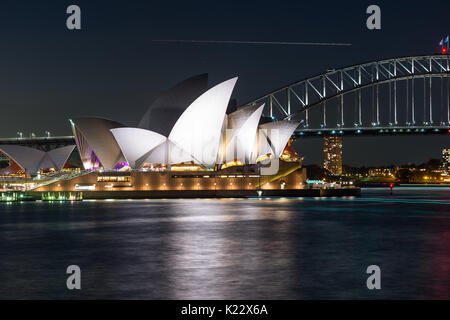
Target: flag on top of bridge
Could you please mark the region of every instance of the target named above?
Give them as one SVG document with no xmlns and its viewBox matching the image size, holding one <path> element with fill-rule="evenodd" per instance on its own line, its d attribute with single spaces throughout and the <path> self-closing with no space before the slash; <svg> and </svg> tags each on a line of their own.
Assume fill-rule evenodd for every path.
<svg viewBox="0 0 450 320">
<path fill-rule="evenodd" d="M 449 43 L 449 36 L 448 34 L 444 42 L 445 43 Z"/>
<path fill-rule="evenodd" d="M 443 46 L 444 42 L 444 38 L 443 40 L 442 38 L 439 44 L 441 46 Z"/>
</svg>

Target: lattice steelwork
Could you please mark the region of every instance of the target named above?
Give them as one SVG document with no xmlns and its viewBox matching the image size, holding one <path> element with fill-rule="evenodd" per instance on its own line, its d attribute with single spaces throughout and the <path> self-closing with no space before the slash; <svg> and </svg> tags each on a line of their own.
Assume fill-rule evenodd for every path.
<svg viewBox="0 0 450 320">
<path fill-rule="evenodd" d="M 409 131 L 413 132 L 444 131 L 450 129 L 450 55 L 425 55 L 390 59 L 365 63 L 340 69 L 334 69 L 327 72 L 292 84 L 272 92 L 249 103 L 250 104 L 266 102 L 265 115 L 277 120 L 294 118 L 304 120 L 297 130 L 297 134 L 322 134 L 351 132 L 358 133 L 387 130 L 391 132 Z"/>
</svg>

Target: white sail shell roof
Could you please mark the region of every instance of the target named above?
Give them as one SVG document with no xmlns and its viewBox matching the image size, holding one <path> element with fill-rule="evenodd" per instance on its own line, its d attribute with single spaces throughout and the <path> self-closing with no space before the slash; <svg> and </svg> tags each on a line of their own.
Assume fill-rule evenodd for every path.
<svg viewBox="0 0 450 320">
<path fill-rule="evenodd" d="M 197 162 L 194 158 L 183 149 L 179 147 L 174 143 L 167 139 L 156 147 L 148 152 L 143 156 L 137 162 L 140 168 L 144 163 L 152 163 L 173 164 L 177 164 L 185 162 Z"/>
<path fill-rule="evenodd" d="M 172 129 L 169 138 L 176 145 L 192 156 L 198 163 L 208 168 L 214 167 L 218 156 L 219 147 L 223 124 L 227 107 L 233 90 L 237 80 L 237 77 L 221 83 L 210 89 L 194 101 L 179 118 Z"/>
<path fill-rule="evenodd" d="M 271 122 L 263 124 L 259 126 L 258 149 L 258 155 L 264 155 L 270 153 L 276 158 L 280 157 L 284 149 L 290 138 L 299 124 L 299 121 L 285 120 L 280 120 L 282 121 Z"/>
<path fill-rule="evenodd" d="M 119 146 L 127 162 L 132 169 L 136 169 L 140 167 L 136 162 L 146 154 L 165 141 L 166 141 L 166 137 L 158 133 L 144 129 L 124 127 L 122 128 L 110 129 Z"/>
<path fill-rule="evenodd" d="M 76 146 L 74 145 L 70 145 L 63 147 L 59 148 L 48 151 L 47 154 L 55 165 L 55 169 L 60 170 L 63 168 L 68 159 L 70 155 L 73 151 Z"/>
<path fill-rule="evenodd" d="M 39 165 L 45 156 L 45 152 L 32 148 L 22 146 L 12 145 L 0 145 L 0 151 L 5 154 L 12 159 L 28 174 L 35 175 L 40 169 Z"/>
<path fill-rule="evenodd" d="M 44 153 L 43 158 L 42 156 L 41 160 L 38 165 L 38 171 L 42 168 L 53 168 L 57 169 L 57 167 L 53 160 L 51 158 L 48 153 Z"/>
<path fill-rule="evenodd" d="M 158 97 L 150 106 L 140 121 L 138 125 L 139 128 L 150 130 L 161 134 L 165 136 L 169 135 L 171 129 L 178 119 L 181 114 L 188 108 L 190 104 L 202 94 L 207 91 L 208 81 L 208 74 L 203 74 L 191 77 L 177 84 Z"/>
<path fill-rule="evenodd" d="M 112 170 L 120 162 L 126 161 L 114 137 L 110 131 L 110 129 L 125 127 L 124 125 L 118 122 L 101 118 L 89 117 L 87 118 L 77 118 L 72 120 L 73 124 L 74 135 L 76 138 L 77 148 L 79 149 L 82 162 L 86 169 L 90 169 L 88 166 L 90 154 L 89 154 L 88 150 L 92 149 L 95 154 L 99 159 L 105 170 Z M 84 146 L 78 137 L 80 133 L 86 140 L 89 146 Z"/>
<path fill-rule="evenodd" d="M 61 170 L 69 157 L 75 146 L 73 145 L 55 149 L 48 152 L 46 152 L 36 149 L 22 146 L 12 145 L 0 145 L 0 152 L 4 153 L 21 167 L 27 174 L 34 175 L 38 173 L 43 168 L 53 168 L 57 170 Z"/>
<path fill-rule="evenodd" d="M 250 163 L 255 143 L 258 126 L 264 106 L 264 104 L 259 104 L 255 105 L 243 107 L 227 116 L 227 128 L 225 134 L 225 147 L 224 149 L 225 153 L 221 161 L 228 161 L 239 160 L 245 163 Z"/>
</svg>

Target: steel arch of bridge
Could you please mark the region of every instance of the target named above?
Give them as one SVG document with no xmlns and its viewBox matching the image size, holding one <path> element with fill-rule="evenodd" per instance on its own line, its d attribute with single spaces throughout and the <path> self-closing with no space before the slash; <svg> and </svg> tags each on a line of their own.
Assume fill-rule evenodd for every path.
<svg viewBox="0 0 450 320">
<path fill-rule="evenodd" d="M 329 70 L 325 73 L 296 82 L 267 94 L 248 103 L 252 104 L 266 102 L 265 115 L 275 120 L 298 118 L 304 118 L 296 132 L 302 134 L 312 134 L 356 132 L 370 131 L 371 133 L 389 130 L 393 132 L 410 132 L 421 133 L 446 131 L 450 129 L 450 55 L 422 55 L 388 59 L 360 64 L 338 69 Z M 354 94 L 355 98 L 353 115 L 354 119 L 353 124 L 345 126 L 344 119 L 344 95 Z M 389 119 L 388 123 L 383 123 L 380 118 L 384 111 L 380 106 L 380 89 L 389 86 Z M 406 116 L 403 122 L 399 120 L 399 99 L 397 87 L 398 82 L 402 82 L 406 89 Z M 433 112 L 433 80 L 436 78 L 440 79 L 441 98 L 439 102 L 440 106 L 439 112 Z M 330 125 L 330 121 L 327 117 L 327 102 L 337 99 L 337 120 Z M 314 108 L 321 108 L 320 124 L 314 128 L 310 122 L 310 112 Z M 362 92 L 372 89 L 370 103 L 362 102 Z M 363 115 L 368 109 L 371 113 L 371 120 L 368 124 L 363 122 Z M 421 102 L 415 100 L 415 92 L 423 88 L 423 98 Z M 423 107 L 422 119 L 418 119 L 418 107 Z M 418 85 L 415 79 L 422 79 L 423 85 Z M 444 78 L 446 82 L 444 91 Z"/>
</svg>

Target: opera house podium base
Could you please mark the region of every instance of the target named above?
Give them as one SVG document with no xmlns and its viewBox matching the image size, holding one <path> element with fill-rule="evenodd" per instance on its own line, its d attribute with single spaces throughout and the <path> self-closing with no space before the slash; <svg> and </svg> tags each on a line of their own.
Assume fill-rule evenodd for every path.
<svg viewBox="0 0 450 320">
<path fill-rule="evenodd" d="M 262 197 L 309 197 L 332 196 L 359 196 L 359 188 L 308 188 L 306 182 L 306 169 L 301 167 L 300 163 L 280 161 L 278 171 L 271 175 L 262 175 L 256 170 L 240 168 L 232 168 L 216 171 L 175 171 L 153 172 L 132 171 L 124 172 L 86 172 L 70 179 L 62 179 L 37 187 L 32 191 L 39 198 L 39 193 L 46 192 L 57 194 L 64 192 L 77 192 L 82 193 L 82 199 L 147 199 L 178 198 L 239 198 Z"/>
</svg>

